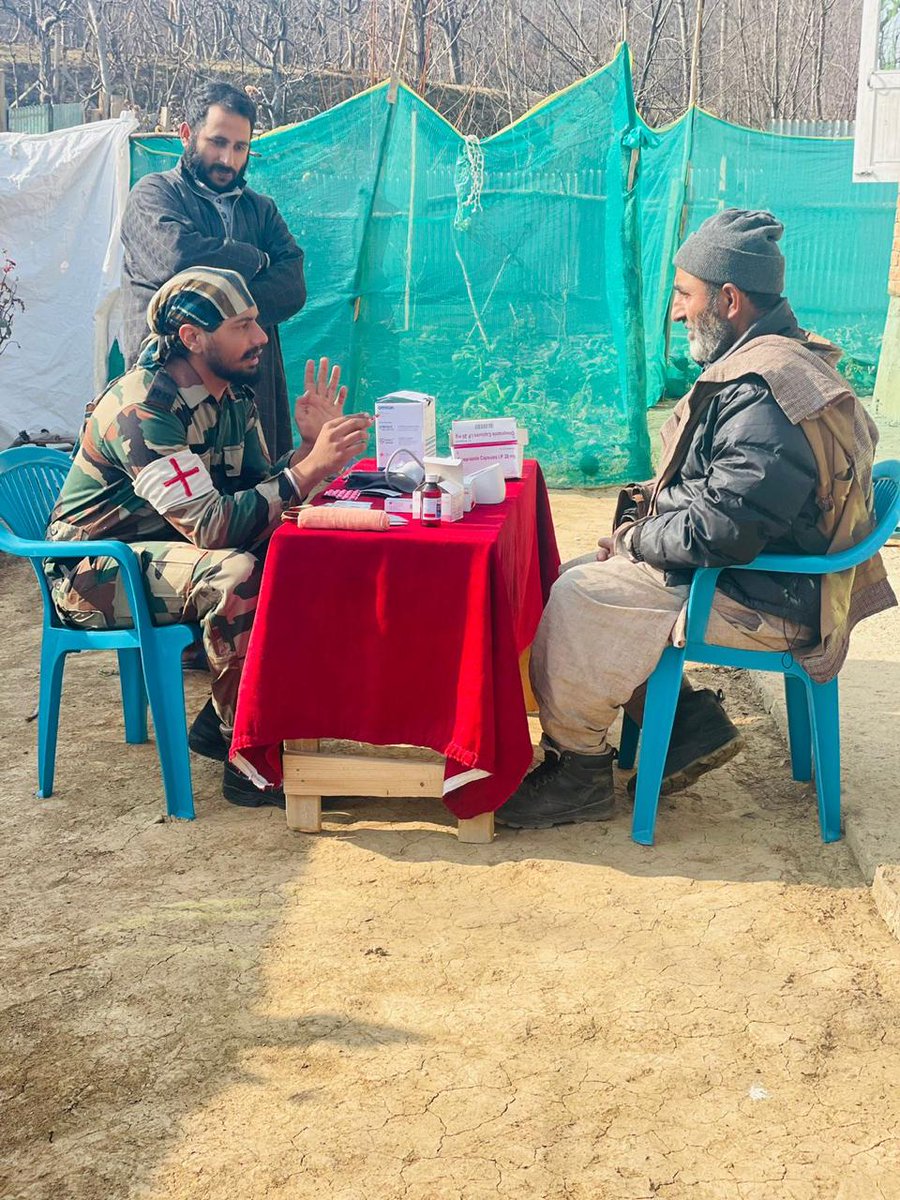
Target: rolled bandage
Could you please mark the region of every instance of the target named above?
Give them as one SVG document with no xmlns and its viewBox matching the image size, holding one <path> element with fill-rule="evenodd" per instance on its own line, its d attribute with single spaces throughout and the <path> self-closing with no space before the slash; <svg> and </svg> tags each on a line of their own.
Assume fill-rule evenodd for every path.
<svg viewBox="0 0 900 1200">
<path fill-rule="evenodd" d="M 297 524 L 300 528 L 317 529 L 341 529 L 350 530 L 381 531 L 390 529 L 390 522 L 388 514 L 380 510 L 372 510 L 341 508 L 320 506 L 303 508 L 297 516 Z"/>
</svg>

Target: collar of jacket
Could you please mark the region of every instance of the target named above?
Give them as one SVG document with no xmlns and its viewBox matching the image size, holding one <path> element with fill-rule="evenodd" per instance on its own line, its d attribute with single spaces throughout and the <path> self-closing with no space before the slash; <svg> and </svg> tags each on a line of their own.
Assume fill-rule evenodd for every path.
<svg viewBox="0 0 900 1200">
<path fill-rule="evenodd" d="M 213 203 L 218 199 L 238 200 L 246 187 L 246 180 L 244 179 L 227 192 L 222 193 L 214 191 L 195 177 L 185 163 L 182 156 L 177 165 L 176 170 L 181 176 L 186 185 L 200 197 Z"/>
<path fill-rule="evenodd" d="M 730 347 L 717 359 L 710 363 L 704 364 L 704 374 L 710 368 L 716 366 L 742 350 L 751 342 L 760 337 L 777 336 L 800 342 L 808 349 L 817 354 L 833 368 L 842 356 L 840 348 L 823 338 L 802 329 L 787 299 L 782 299 L 774 308 L 764 314 Z"/>
<path fill-rule="evenodd" d="M 202 399 L 213 399 L 216 404 L 221 403 L 212 397 L 196 370 L 183 352 L 169 357 L 164 363 L 157 363 L 145 369 L 163 373 L 172 381 L 172 385 L 191 403 L 188 393 L 194 393 L 193 406 L 198 402 L 196 398 L 202 390 Z M 229 381 L 220 400 L 232 399 L 253 402 L 256 393 L 250 385 Z M 185 375 L 180 381 L 171 368 L 177 359 L 181 367 L 176 369 L 176 373 Z"/>
<path fill-rule="evenodd" d="M 854 396 L 846 380 L 835 368 L 842 352 L 827 340 L 800 329 L 786 302 L 782 302 L 791 322 L 779 321 L 774 311 L 760 320 L 725 354 L 705 368 L 687 398 L 687 407 L 694 408 L 709 386 L 716 388 L 750 374 L 762 377 L 777 402 L 793 425 L 814 418 L 823 410 Z"/>
<path fill-rule="evenodd" d="M 715 361 L 720 361 L 730 356 L 756 337 L 774 334 L 791 338 L 803 339 L 804 335 L 787 299 L 782 299 L 774 308 L 760 316 L 758 320 L 747 329 L 744 334 Z"/>
<path fill-rule="evenodd" d="M 691 389 L 678 403 L 661 431 L 663 447 L 651 500 L 652 512 L 660 490 L 672 479 L 680 466 L 696 428 L 713 398 L 725 383 L 734 382 L 746 374 L 761 374 L 790 419 L 796 423 L 848 391 L 846 383 L 832 368 L 842 352 L 830 343 L 801 329 L 787 299 L 782 299 L 773 309 L 763 315 L 719 358 L 706 365 Z M 786 390 L 769 373 L 776 363 L 787 370 L 791 383 L 801 382 L 799 403 L 785 405 Z M 824 397 L 820 388 L 806 386 L 811 371 L 828 386 Z M 797 360 L 805 360 L 806 370 L 801 369 L 797 371 Z"/>
</svg>

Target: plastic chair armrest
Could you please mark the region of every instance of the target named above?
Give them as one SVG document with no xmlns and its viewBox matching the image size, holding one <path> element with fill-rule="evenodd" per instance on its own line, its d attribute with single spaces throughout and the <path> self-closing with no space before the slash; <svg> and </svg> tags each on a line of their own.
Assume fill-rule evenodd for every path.
<svg viewBox="0 0 900 1200">
<path fill-rule="evenodd" d="M 13 555 L 30 559 L 79 559 L 90 556 L 95 557 L 103 556 L 111 558 L 120 565 L 129 607 L 134 624 L 141 636 L 153 628 L 150 618 L 139 565 L 136 554 L 127 543 L 114 540 L 104 540 L 71 542 L 23 539 L 10 534 L 6 529 L 0 526 L 0 551 L 5 551 Z"/>
<path fill-rule="evenodd" d="M 762 570 L 773 573 L 799 573 L 813 575 L 837 573 L 865 562 L 879 552 L 893 532 L 900 514 L 896 500 L 889 510 L 881 515 L 870 532 L 857 544 L 835 554 L 815 555 L 790 555 L 762 554 L 749 563 L 727 568 L 737 570 Z"/>
<path fill-rule="evenodd" d="M 818 575 L 835 573 L 856 565 L 870 557 L 880 548 L 881 541 L 869 553 L 859 553 L 865 546 L 865 541 L 849 549 L 829 556 L 821 555 L 790 555 L 762 554 L 749 563 L 730 566 L 727 570 L 759 570 L 771 573 L 800 573 L 810 575 Z"/>
</svg>

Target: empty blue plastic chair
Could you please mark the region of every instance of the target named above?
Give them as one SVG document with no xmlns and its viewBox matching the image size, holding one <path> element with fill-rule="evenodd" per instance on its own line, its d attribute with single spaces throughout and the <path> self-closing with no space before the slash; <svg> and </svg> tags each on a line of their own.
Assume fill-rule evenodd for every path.
<svg viewBox="0 0 900 1200">
<path fill-rule="evenodd" d="M 823 684 L 814 682 L 789 653 L 741 650 L 710 644 L 704 640 L 720 569 L 702 568 L 694 572 L 688 600 L 685 647 L 667 647 L 648 682 L 642 743 L 632 824 L 632 839 L 642 845 L 652 845 L 660 790 L 685 661 L 782 673 L 784 678 L 793 779 L 808 782 L 815 775 L 821 836 L 826 843 L 838 840 L 841 836 L 839 703 L 837 678 Z M 829 574 L 860 564 L 876 554 L 892 534 L 900 521 L 900 462 L 893 460 L 877 464 L 873 471 L 876 524 L 868 536 L 855 547 L 835 555 L 807 556 L 760 555 L 751 563 L 730 570 L 761 570 L 778 573 Z M 633 766 L 641 729 L 624 714 L 618 762 L 624 770 Z"/>
<path fill-rule="evenodd" d="M 44 536 L 49 516 L 72 461 L 64 452 L 29 445 L 0 453 L 0 551 L 30 559 L 40 586 L 44 603 L 38 718 L 38 796 L 49 797 L 53 789 L 59 710 L 66 655 L 87 650 L 117 650 L 127 743 L 147 742 L 147 703 L 149 698 L 165 790 L 168 815 L 191 820 L 194 814 L 181 665 L 182 651 L 199 637 L 198 626 L 184 623 L 158 627 L 152 624 L 137 556 L 126 543 L 113 540 L 51 543 Z M 66 626 L 55 611 L 41 564 L 46 557 L 78 559 L 88 556 L 109 556 L 119 564 L 134 628 L 111 631 L 85 630 Z"/>
</svg>

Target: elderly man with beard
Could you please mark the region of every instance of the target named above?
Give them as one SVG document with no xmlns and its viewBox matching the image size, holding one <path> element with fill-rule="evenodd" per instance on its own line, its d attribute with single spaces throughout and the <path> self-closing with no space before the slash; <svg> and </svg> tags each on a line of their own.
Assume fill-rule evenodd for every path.
<svg viewBox="0 0 900 1200">
<path fill-rule="evenodd" d="M 672 317 L 686 325 L 690 352 L 705 368 L 663 430 L 663 451 L 656 480 L 624 489 L 614 535 L 600 539 L 598 551 L 564 567 L 549 600 L 532 649 L 532 685 L 539 702 L 545 758 L 495 816 L 509 827 L 541 828 L 569 822 L 607 820 L 613 813 L 613 758 L 607 732 L 622 707 L 640 724 L 645 686 L 667 644 L 683 644 L 683 615 L 693 569 L 748 563 L 761 553 L 818 554 L 860 540 L 872 526 L 871 474 L 877 431 L 834 366 L 841 352 L 800 329 L 783 291 L 784 261 L 778 244 L 784 228 L 770 213 L 730 209 L 709 218 L 677 251 Z M 841 665 L 854 621 L 896 603 L 878 558 L 844 577 L 722 571 L 706 636 L 712 642 L 739 648 L 793 652 L 816 679 L 831 678 Z M 664 792 L 684 787 L 738 753 L 742 741 L 716 693 L 683 685 L 662 781 Z"/>
<path fill-rule="evenodd" d="M 267 340 L 253 296 L 237 272 L 196 267 L 172 278 L 154 294 L 146 314 L 151 334 L 135 367 L 110 385 L 88 413 L 70 471 L 51 516 L 47 536 L 60 543 L 113 538 L 130 544 L 141 565 L 155 622 L 199 622 L 210 670 L 212 696 L 191 727 L 189 741 L 193 751 L 224 762 L 223 795 L 234 804 L 285 803 L 281 792 L 260 792 L 226 760 L 238 689 L 260 585 L 262 549 L 285 511 L 365 448 L 371 418 L 364 414 L 343 416 L 344 389 L 337 391 L 323 369 L 316 377 L 308 370 L 307 387 L 294 412 L 301 446 L 270 462 L 251 391 Z M 117 564 L 107 557 L 49 560 L 46 568 L 56 609 L 67 623 L 94 629 L 115 629 L 131 622 Z"/>
<path fill-rule="evenodd" d="M 268 340 L 263 350 L 255 396 L 266 444 L 271 455 L 279 457 L 292 448 L 290 409 L 277 325 L 301 310 L 306 297 L 302 254 L 272 199 L 250 189 L 245 179 L 256 115 L 255 106 L 247 95 L 224 82 L 212 82 L 191 98 L 179 133 L 185 150 L 174 169 L 145 176 L 136 184 L 129 197 L 122 223 L 124 326 L 122 348 L 127 368 L 135 364 L 147 331 L 146 310 L 153 293 L 174 274 L 196 265 L 235 270 L 247 281 Z"/>
</svg>

